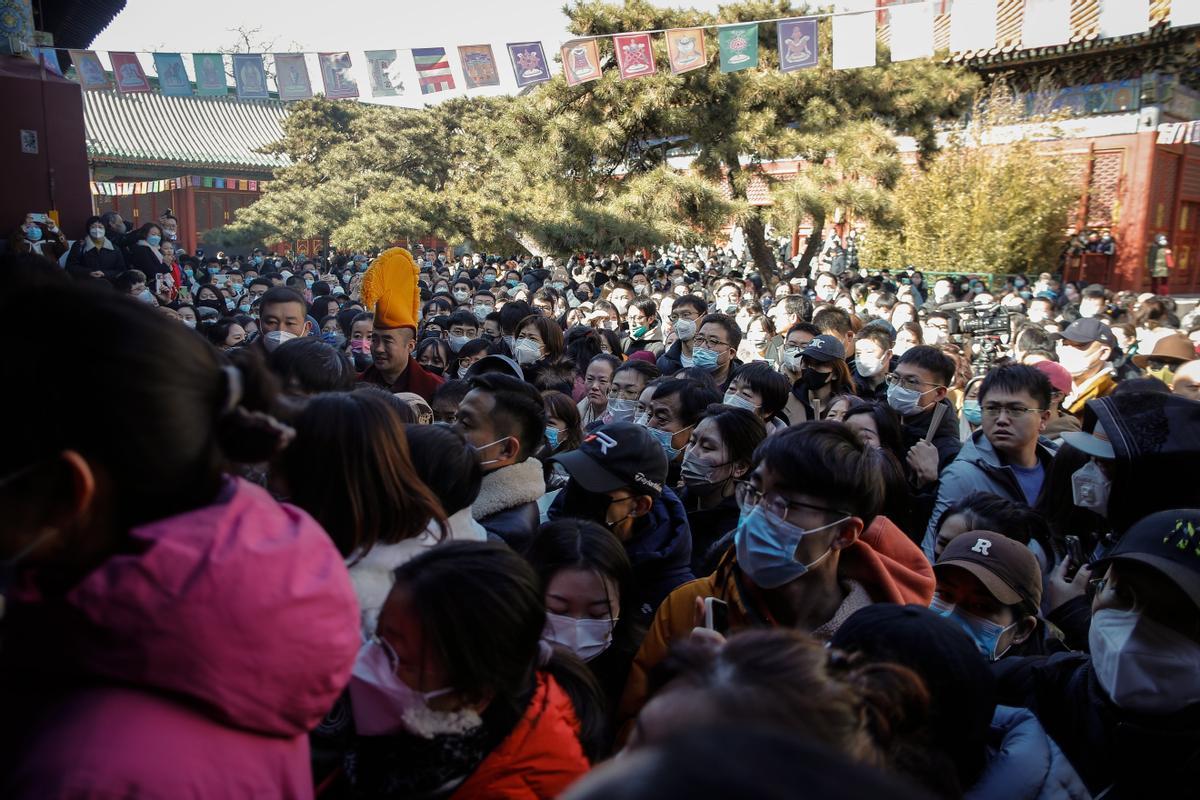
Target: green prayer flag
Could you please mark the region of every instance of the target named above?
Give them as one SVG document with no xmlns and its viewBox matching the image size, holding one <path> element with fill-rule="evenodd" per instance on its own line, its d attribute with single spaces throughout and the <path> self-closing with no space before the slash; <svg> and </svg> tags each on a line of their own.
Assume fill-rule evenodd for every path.
<svg viewBox="0 0 1200 800">
<path fill-rule="evenodd" d="M 722 26 L 718 30 L 718 39 L 720 58 L 720 71 L 724 73 L 758 67 L 758 26 L 755 22 L 750 24 Z"/>
</svg>

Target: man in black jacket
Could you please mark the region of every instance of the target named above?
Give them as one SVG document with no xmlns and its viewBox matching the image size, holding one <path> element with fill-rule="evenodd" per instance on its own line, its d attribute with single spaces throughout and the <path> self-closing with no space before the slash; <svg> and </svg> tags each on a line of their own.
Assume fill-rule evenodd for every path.
<svg viewBox="0 0 1200 800">
<path fill-rule="evenodd" d="M 1079 572 L 1074 579 L 1082 585 L 1093 574 L 1099 577 L 1092 607 L 1088 654 L 1075 653 L 1002 660 L 995 665 L 1000 703 L 1030 708 L 1076 768 L 1094 798 L 1191 797 L 1200 779 L 1200 555 L 1200 509 L 1178 509 L 1156 512 L 1133 524 L 1106 558 Z"/>
<path fill-rule="evenodd" d="M 935 347 L 922 345 L 910 348 L 900 359 L 893 374 L 888 379 L 887 399 L 890 406 L 902 417 L 906 452 L 924 440 L 928 432 L 937 405 L 945 406 L 945 412 L 930 442 L 937 450 L 939 472 L 955 459 L 961 447 L 957 413 L 947 396 L 948 388 L 954 377 L 955 365 L 950 358 Z"/>
<path fill-rule="evenodd" d="M 471 377 L 471 389 L 460 404 L 455 417 L 455 424 L 479 454 L 484 474 L 481 489 L 472 506 L 472 515 L 487 531 L 490 536 L 503 541 L 522 553 L 541 521 L 537 501 L 546 491 L 542 463 L 532 456 L 544 439 L 546 420 L 542 397 L 531 384 L 509 375 L 492 372 Z"/>
</svg>

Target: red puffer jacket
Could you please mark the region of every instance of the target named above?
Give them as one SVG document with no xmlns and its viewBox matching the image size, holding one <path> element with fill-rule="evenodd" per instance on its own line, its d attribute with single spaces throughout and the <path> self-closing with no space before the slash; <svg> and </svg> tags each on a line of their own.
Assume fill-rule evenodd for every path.
<svg viewBox="0 0 1200 800">
<path fill-rule="evenodd" d="M 457 800 L 496 800 L 540 800 L 557 797 L 590 768 L 578 738 L 579 724 L 571 701 L 551 675 L 538 672 L 537 686 L 526 713 L 506 739 L 497 746 L 452 796 Z"/>
</svg>

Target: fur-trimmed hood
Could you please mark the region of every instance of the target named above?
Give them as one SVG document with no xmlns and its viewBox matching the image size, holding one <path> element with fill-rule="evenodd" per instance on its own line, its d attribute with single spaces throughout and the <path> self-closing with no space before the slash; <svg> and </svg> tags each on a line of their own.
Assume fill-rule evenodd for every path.
<svg viewBox="0 0 1200 800">
<path fill-rule="evenodd" d="M 546 491 L 542 464 L 537 458 L 530 458 L 525 461 L 507 466 L 484 475 L 479 493 L 471 508 L 475 520 L 483 520 L 499 512 L 538 500 Z"/>
</svg>

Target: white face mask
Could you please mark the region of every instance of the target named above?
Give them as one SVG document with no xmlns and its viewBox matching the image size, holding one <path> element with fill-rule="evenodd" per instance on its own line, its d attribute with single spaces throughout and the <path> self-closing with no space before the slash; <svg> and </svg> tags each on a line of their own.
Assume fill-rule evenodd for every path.
<svg viewBox="0 0 1200 800">
<path fill-rule="evenodd" d="M 99 241 L 105 238 L 105 231 L 103 227 L 94 227 L 89 230 L 89 235 L 94 241 Z"/>
<path fill-rule="evenodd" d="M 268 332 L 264 337 L 264 345 L 268 353 L 272 352 L 284 343 L 298 337 L 294 334 L 283 330 Z"/>
<path fill-rule="evenodd" d="M 1089 644 L 1092 668 L 1101 686 L 1115 704 L 1122 709 L 1139 713 L 1166 714 L 1200 701 L 1200 644 L 1137 612 L 1103 608 L 1092 616 L 1089 632 Z"/>
<path fill-rule="evenodd" d="M 881 358 L 865 354 L 859 354 L 855 359 L 855 368 L 859 375 L 865 378 L 870 378 L 878 376 L 884 370 L 884 365 Z"/>
<path fill-rule="evenodd" d="M 1111 488 L 1111 482 L 1094 459 L 1072 474 L 1072 485 L 1073 501 L 1076 506 L 1094 511 L 1102 516 L 1106 515 Z"/>
<path fill-rule="evenodd" d="M 428 707 L 428 700 L 454 692 L 451 688 L 422 693 L 411 688 L 396 675 L 385 645 L 374 639 L 360 649 L 348 686 L 357 734 L 365 736 L 389 735 L 404 730 L 428 739 L 441 735 L 466 733 L 482 725 L 482 718 L 473 708 L 447 712 L 434 711 Z"/>
<path fill-rule="evenodd" d="M 696 335 L 697 329 L 696 321 L 688 319 L 679 319 L 673 323 L 674 328 L 677 338 L 681 341 L 689 341 Z"/>
<path fill-rule="evenodd" d="M 758 413 L 759 407 L 749 400 L 743 397 L 739 394 L 730 392 L 724 395 L 723 404 L 732 407 L 746 410 L 754 413 Z"/>
<path fill-rule="evenodd" d="M 516 341 L 514 349 L 514 355 L 517 362 L 523 366 L 535 363 L 542 357 L 542 347 L 536 342 L 530 339 L 521 339 Z"/>
<path fill-rule="evenodd" d="M 582 661 L 589 661 L 600 655 L 612 644 L 612 634 L 618 619 L 583 619 L 560 615 L 547 612 L 547 623 L 543 635 L 544 639 L 571 649 Z"/>
<path fill-rule="evenodd" d="M 1095 365 L 1095 357 L 1087 351 L 1067 346 L 1059 346 L 1057 352 L 1060 363 L 1073 377 L 1084 374 Z"/>
<path fill-rule="evenodd" d="M 613 398 L 608 401 L 605 416 L 605 423 L 618 422 L 629 422 L 633 420 L 637 411 L 637 403 L 633 400 L 617 398 Z"/>
</svg>

